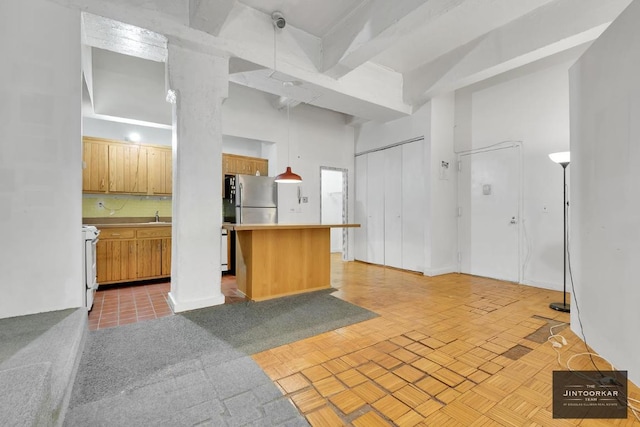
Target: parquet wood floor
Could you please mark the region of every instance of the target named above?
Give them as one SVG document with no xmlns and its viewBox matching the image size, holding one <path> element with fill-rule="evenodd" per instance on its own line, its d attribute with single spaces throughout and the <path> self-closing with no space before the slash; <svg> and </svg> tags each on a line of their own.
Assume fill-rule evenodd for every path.
<svg viewBox="0 0 640 427">
<path fill-rule="evenodd" d="M 549 309 L 549 303 L 558 300 L 560 293 L 512 283 L 464 275 L 452 274 L 431 278 L 412 273 L 355 262 L 345 263 L 335 256 L 332 260 L 332 284 L 338 297 L 378 313 L 380 317 L 256 354 L 254 359 L 306 417 L 312 426 L 487 426 L 640 426 L 630 411 L 627 420 L 580 420 L 552 419 L 552 371 L 566 369 L 558 364 L 557 355 L 550 343 L 526 339 L 541 328 L 561 322 L 569 322 L 569 315 Z M 584 342 L 567 328 L 560 332 L 569 343 L 558 350 L 563 364 L 572 355 L 586 351 Z M 593 370 L 589 357 L 573 359 L 572 369 Z M 629 396 L 640 400 L 640 389 L 629 382 Z M 610 368 L 596 358 L 599 370 Z"/>
</svg>

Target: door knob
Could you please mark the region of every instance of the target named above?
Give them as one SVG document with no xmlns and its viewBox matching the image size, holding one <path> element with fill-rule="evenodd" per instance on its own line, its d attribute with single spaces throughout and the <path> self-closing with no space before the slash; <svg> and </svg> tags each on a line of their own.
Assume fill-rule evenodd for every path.
<svg viewBox="0 0 640 427">
<path fill-rule="evenodd" d="M 515 216 L 511 218 L 510 223 L 511 224 L 517 224 L 517 221 Z"/>
</svg>

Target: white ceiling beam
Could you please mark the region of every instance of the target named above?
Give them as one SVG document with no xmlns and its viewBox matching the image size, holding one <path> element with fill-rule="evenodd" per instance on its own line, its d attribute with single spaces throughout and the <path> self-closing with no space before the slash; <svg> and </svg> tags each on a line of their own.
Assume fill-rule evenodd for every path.
<svg viewBox="0 0 640 427">
<path fill-rule="evenodd" d="M 452 91 L 543 58 L 595 40 L 632 0 L 626 0 L 557 0 L 518 19 L 405 74 L 403 91 L 406 101 L 415 105 L 420 105 L 437 94 Z"/>
<path fill-rule="evenodd" d="M 322 45 L 320 39 L 288 24 L 277 36 L 277 71 L 307 83 L 324 94 L 313 105 L 337 111 L 378 120 L 403 116 L 411 113 L 411 106 L 404 103 L 402 93 L 402 75 L 386 68 L 367 63 L 339 81 L 318 72 L 322 57 Z M 233 9 L 218 37 L 190 27 L 180 19 L 163 10 L 151 9 L 148 2 L 136 0 L 129 3 L 123 0 L 50 0 L 62 5 L 148 30 L 167 37 L 172 42 L 187 46 L 192 49 L 222 56 L 239 58 L 266 68 L 273 68 L 274 59 L 273 50 L 274 33 L 270 16 L 241 4 Z M 175 0 L 184 3 L 188 22 L 188 0 Z M 167 0 L 162 0 L 157 4 L 165 4 Z"/>
<path fill-rule="evenodd" d="M 388 48 L 400 37 L 410 33 L 420 26 L 437 18 L 463 3 L 466 0 L 396 0 L 392 2 L 387 0 L 371 0 L 364 3 L 341 21 L 329 32 L 323 38 L 323 64 L 322 71 L 331 77 L 340 78 L 373 58 L 382 51 Z"/>
<path fill-rule="evenodd" d="M 236 2 L 235 0 L 189 0 L 189 23 L 190 27 L 200 30 L 215 36 L 218 36 L 221 30 L 228 19 Z"/>
</svg>

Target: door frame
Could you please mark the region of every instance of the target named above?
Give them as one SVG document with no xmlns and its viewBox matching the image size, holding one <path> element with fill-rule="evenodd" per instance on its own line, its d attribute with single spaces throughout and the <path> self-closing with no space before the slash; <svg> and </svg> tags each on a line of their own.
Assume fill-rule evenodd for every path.
<svg viewBox="0 0 640 427">
<path fill-rule="evenodd" d="M 507 140 L 490 145 L 485 147 L 457 152 L 457 157 L 458 173 L 461 173 L 462 156 L 468 155 L 469 156 L 476 154 L 512 148 L 518 148 L 517 157 L 518 157 L 517 166 L 519 175 L 517 185 L 517 216 L 518 220 L 517 227 L 518 264 L 517 269 L 518 273 L 517 284 L 523 284 L 524 270 L 527 262 L 523 263 L 523 251 L 522 238 L 524 227 L 524 220 L 523 216 L 524 210 L 524 160 L 523 145 L 522 141 L 512 140 Z M 461 274 L 461 249 L 462 245 L 461 232 L 460 233 L 462 217 L 458 211 L 457 229 L 458 243 L 457 272 Z M 460 189 L 463 184 L 461 179 L 458 179 L 457 187 L 458 186 L 457 194 L 458 210 L 461 206 L 461 193 Z"/>
<path fill-rule="evenodd" d="M 323 194 L 322 189 L 323 180 L 322 179 L 322 171 L 337 171 L 342 173 L 342 224 L 348 224 L 348 169 L 344 168 L 331 167 L 327 166 L 320 166 L 319 172 L 320 192 L 320 220 L 322 223 L 322 214 L 323 210 L 322 199 Z M 348 259 L 348 229 L 343 227 L 342 230 L 342 260 L 347 261 Z"/>
</svg>

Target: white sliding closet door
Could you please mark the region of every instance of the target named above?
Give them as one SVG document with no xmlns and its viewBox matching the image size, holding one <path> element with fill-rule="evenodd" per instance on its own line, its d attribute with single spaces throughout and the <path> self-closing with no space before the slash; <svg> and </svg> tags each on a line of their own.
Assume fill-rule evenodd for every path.
<svg viewBox="0 0 640 427">
<path fill-rule="evenodd" d="M 384 170 L 385 174 L 384 187 L 384 261 L 385 265 L 399 268 L 403 268 L 402 256 L 403 232 L 402 234 L 403 208 L 403 191 L 402 193 L 403 179 L 402 146 L 397 146 L 385 150 L 379 153 L 384 153 L 385 166 Z"/>
<path fill-rule="evenodd" d="M 402 234 L 402 269 L 424 272 L 424 262 L 426 210 L 425 181 L 423 166 L 423 141 L 415 141 L 402 146 Z"/>
<path fill-rule="evenodd" d="M 384 253 L 385 237 L 384 223 L 385 213 L 385 196 L 384 192 L 385 186 L 385 160 L 383 151 L 369 153 L 366 157 L 368 161 L 367 172 L 367 262 L 385 265 Z"/>
</svg>

